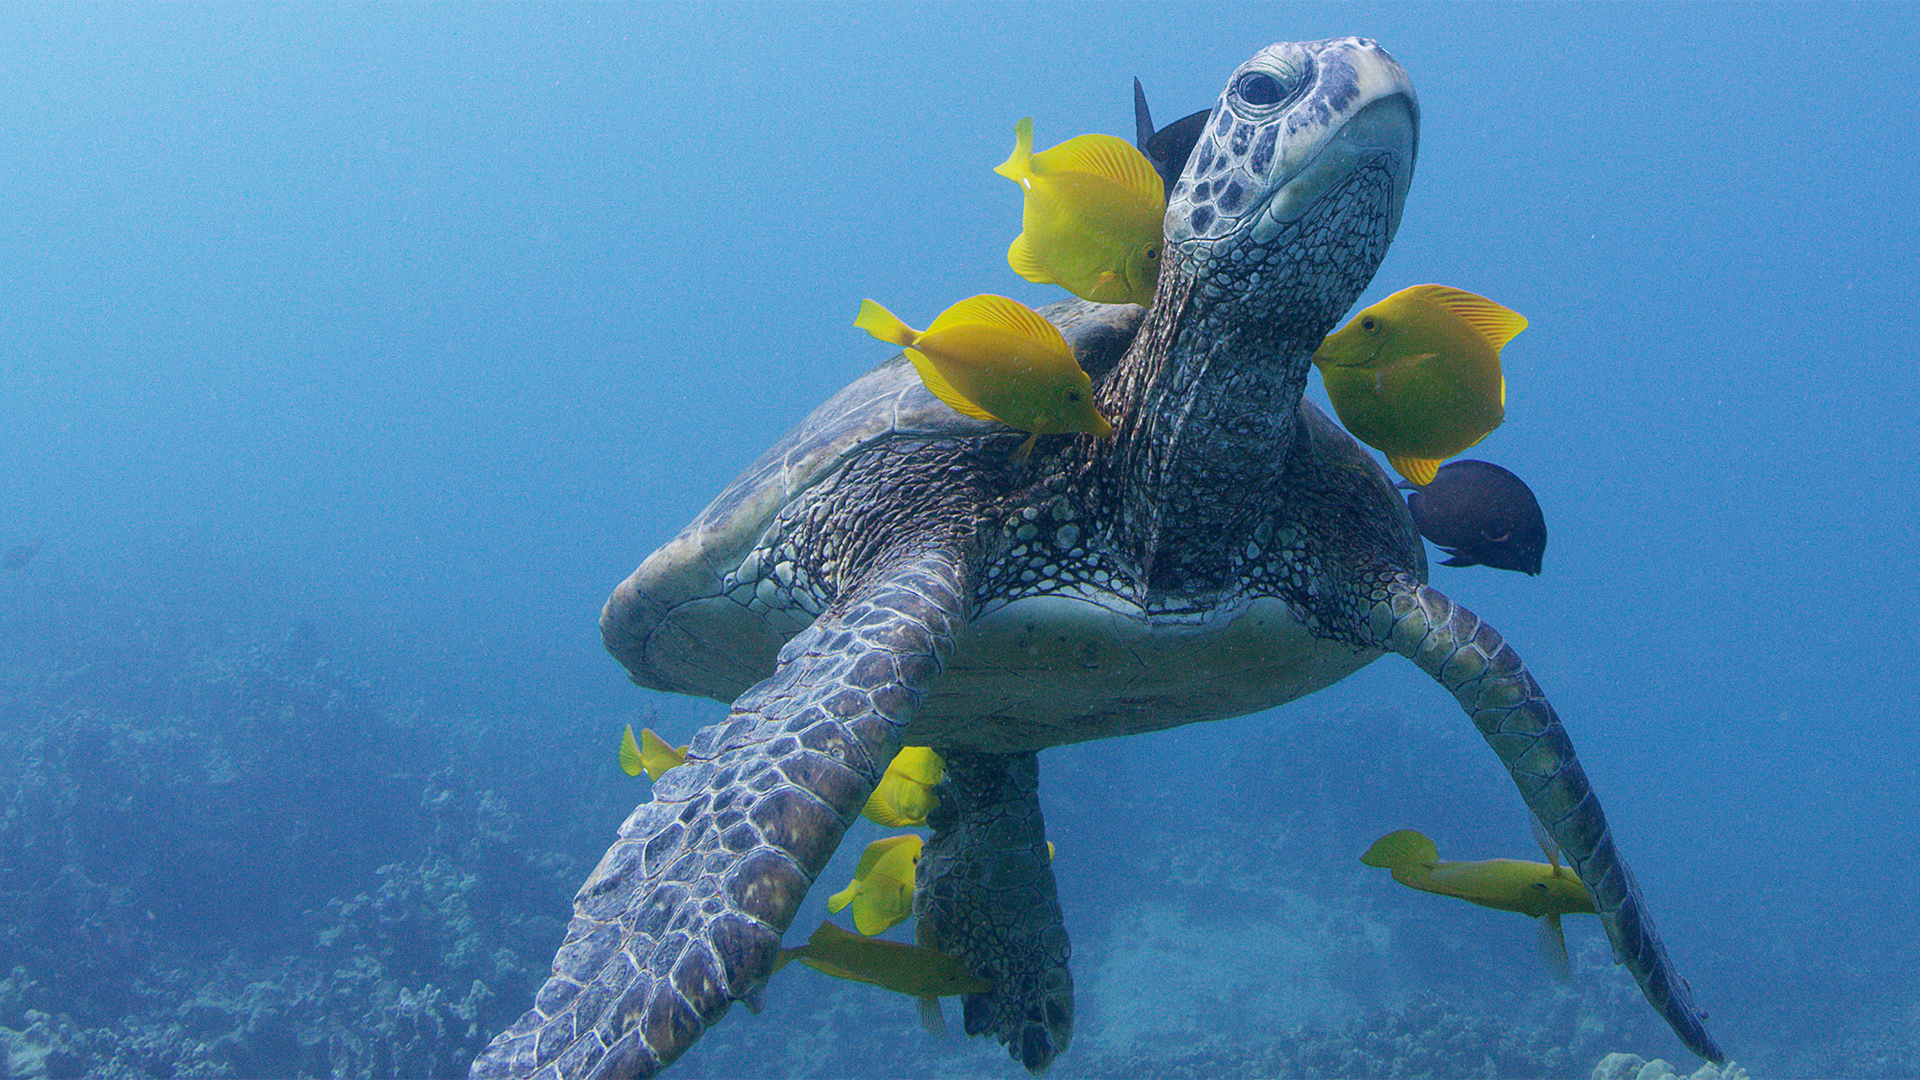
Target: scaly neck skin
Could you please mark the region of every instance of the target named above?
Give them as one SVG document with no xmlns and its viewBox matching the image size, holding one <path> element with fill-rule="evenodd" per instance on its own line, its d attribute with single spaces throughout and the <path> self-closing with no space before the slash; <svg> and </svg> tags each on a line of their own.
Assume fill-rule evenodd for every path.
<svg viewBox="0 0 1920 1080">
<path fill-rule="evenodd" d="M 1089 466 L 1113 526 L 1113 539 L 1136 560 L 1144 577 L 1156 587 L 1181 590 L 1205 589 L 1214 577 L 1226 582 L 1225 550 L 1282 503 L 1288 454 L 1294 443 L 1297 410 L 1313 352 L 1343 305 L 1327 316 L 1328 303 L 1272 304 L 1270 291 L 1251 299 L 1212 283 L 1196 284 L 1196 275 L 1169 262 L 1154 303 L 1130 351 L 1096 390 L 1104 413 L 1116 424 L 1115 438 L 1095 447 Z M 1253 304 L 1275 315 L 1249 315 Z"/>
</svg>

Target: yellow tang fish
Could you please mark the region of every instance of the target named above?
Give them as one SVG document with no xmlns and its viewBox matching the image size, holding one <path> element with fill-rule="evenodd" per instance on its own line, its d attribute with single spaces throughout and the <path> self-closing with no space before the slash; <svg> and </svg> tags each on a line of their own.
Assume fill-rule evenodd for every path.
<svg viewBox="0 0 1920 1080">
<path fill-rule="evenodd" d="M 911 913 L 917 863 L 924 842 L 918 834 L 905 834 L 874 841 L 863 852 L 849 886 L 829 897 L 828 910 L 835 914 L 851 905 L 856 928 L 864 935 L 876 935 L 904 921 Z"/>
<path fill-rule="evenodd" d="M 1504 420 L 1505 388 L 1500 363 L 1500 349 L 1528 324 L 1524 317 L 1482 296 L 1445 286 L 1428 284 L 1406 288 L 1363 310 L 1343 328 L 1325 338 L 1313 357 L 1339 419 L 1356 438 L 1384 452 L 1396 470 L 1417 486 L 1431 482 L 1443 460 L 1478 443 Z"/>
<path fill-rule="evenodd" d="M 1059 330 L 1033 310 L 1005 297 L 983 294 L 961 301 L 943 311 L 925 331 L 914 331 L 876 301 L 864 299 L 854 325 L 877 338 L 903 347 L 929 390 L 949 407 L 973 418 L 995 420 L 1033 434 L 1015 453 L 1015 460 L 1023 460 L 1040 434 L 1081 432 L 1107 438 L 1114 429 L 1094 408 L 1090 378 L 1078 364 Z"/>
<path fill-rule="evenodd" d="M 630 776 L 638 776 L 644 771 L 651 781 L 657 781 L 663 773 L 685 763 L 689 746 L 673 748 L 649 728 L 642 728 L 641 740 L 637 744 L 630 723 L 623 733 L 619 754 L 621 768 Z"/>
<path fill-rule="evenodd" d="M 1556 851 L 1536 826 L 1536 834 L 1552 864 L 1499 858 L 1474 862 L 1441 862 L 1433 841 L 1414 830 L 1400 830 L 1379 838 L 1360 858 L 1364 864 L 1389 869 L 1394 880 L 1412 888 L 1462 899 L 1479 905 L 1542 919 L 1540 942 L 1543 956 L 1563 980 L 1567 975 L 1567 960 L 1560 915 L 1597 912 L 1590 893 L 1572 871 L 1559 865 Z"/>
<path fill-rule="evenodd" d="M 1030 282 L 1059 284 L 1085 300 L 1150 305 L 1159 275 L 1166 187 L 1149 159 L 1123 139 L 1103 134 L 1082 135 L 1036 155 L 1033 151 L 1033 121 L 1026 117 L 1016 124 L 1016 147 L 1008 159 L 994 170 L 1024 188 L 1023 231 L 1008 248 L 1009 265 Z"/>
<path fill-rule="evenodd" d="M 918 998 L 923 1024 L 935 1034 L 945 1034 L 937 997 L 987 992 L 993 984 L 967 971 L 959 960 L 923 946 L 856 936 L 829 922 L 823 922 L 804 946 L 781 949 L 774 967 L 776 973 L 793 959 L 834 977 L 865 983 Z"/>
<path fill-rule="evenodd" d="M 942 780 L 944 764 L 937 752 L 925 747 L 905 747 L 898 752 L 864 807 L 863 815 L 880 825 L 896 828 L 923 825 L 931 809 L 939 803 L 931 789 Z"/>
</svg>

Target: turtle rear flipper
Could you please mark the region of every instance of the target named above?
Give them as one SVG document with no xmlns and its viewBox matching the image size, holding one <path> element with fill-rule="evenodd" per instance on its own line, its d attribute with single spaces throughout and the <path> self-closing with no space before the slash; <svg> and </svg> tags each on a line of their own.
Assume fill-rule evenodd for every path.
<svg viewBox="0 0 1920 1080">
<path fill-rule="evenodd" d="M 951 654 L 970 597 L 965 566 L 953 550 L 934 547 L 888 565 L 783 649 L 774 674 L 739 697 L 725 721 L 701 729 L 685 764 L 663 775 L 576 896 L 574 916 L 533 1008 L 494 1040 L 471 1068 L 472 1077 L 645 1077 L 676 1059 L 737 1000 L 747 1000 L 772 973 L 784 930 L 900 746 L 900 730 Z"/>
<path fill-rule="evenodd" d="M 966 995 L 963 1004 L 964 1030 L 970 1035 L 993 1034 L 1030 1072 L 1042 1073 L 1068 1045 L 1072 1031 L 1073 987 L 1069 967 L 1070 947 L 1058 901 L 1038 798 L 1037 754 L 984 754 L 947 751 L 938 805 L 927 817 L 933 832 L 918 862 L 914 907 L 918 943 L 963 960 L 970 971 L 994 983 L 991 992 Z"/>
<path fill-rule="evenodd" d="M 1686 982 L 1675 972 L 1630 871 L 1615 847 L 1604 813 L 1556 713 L 1520 658 L 1495 629 L 1443 594 L 1403 573 L 1385 576 L 1372 598 L 1369 625 L 1379 644 L 1413 660 L 1453 694 L 1508 769 L 1527 804 L 1591 894 L 1618 961 L 1634 975 L 1648 1001 L 1688 1048 L 1710 1062 L 1724 1063 L 1725 1055 L 1704 1026 L 1704 1013 L 1695 1005 Z"/>
</svg>

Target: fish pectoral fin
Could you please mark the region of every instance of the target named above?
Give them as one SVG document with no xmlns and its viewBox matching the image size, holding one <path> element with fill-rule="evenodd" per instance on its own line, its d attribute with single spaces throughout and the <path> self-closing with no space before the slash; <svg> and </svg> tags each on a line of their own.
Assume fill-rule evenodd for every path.
<svg viewBox="0 0 1920 1080">
<path fill-rule="evenodd" d="M 937 1038 L 945 1038 L 948 1034 L 943 1012 L 938 997 L 929 995 L 918 998 L 918 1007 L 921 1023 L 928 1033 Z"/>
<path fill-rule="evenodd" d="M 1393 467 L 1415 485 L 1425 486 L 1433 481 L 1442 462 L 1438 459 L 1430 459 L 1407 455 L 1388 454 L 1388 458 Z"/>
<path fill-rule="evenodd" d="M 1551 913 L 1538 920 L 1538 945 L 1542 958 L 1553 973 L 1557 981 L 1564 984 L 1570 981 L 1571 974 L 1561 918 L 1558 913 Z"/>
</svg>

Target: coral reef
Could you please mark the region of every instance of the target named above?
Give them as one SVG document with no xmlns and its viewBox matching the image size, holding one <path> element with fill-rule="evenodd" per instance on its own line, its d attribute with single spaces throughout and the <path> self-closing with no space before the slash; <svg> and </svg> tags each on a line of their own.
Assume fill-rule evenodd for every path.
<svg viewBox="0 0 1920 1080">
<path fill-rule="evenodd" d="M 0 731 L 18 752 L 0 756 L 0 965 L 0 1031 L 8 1076 L 462 1075 L 472 1054 L 533 992 L 576 886 L 620 812 L 592 782 L 563 784 L 519 750 L 500 751 L 476 724 L 430 719 L 419 704 L 390 696 L 329 658 L 310 627 L 296 626 L 270 643 L 219 642 L 219 634 L 165 633 L 145 614 L 107 594 L 56 633 L 27 634 L 15 623 L 0 641 Z M 540 804 L 525 785 L 565 786 L 587 826 L 529 827 L 504 806 Z"/>
<path fill-rule="evenodd" d="M 1724 1066 L 1704 1064 L 1690 1074 L 1676 1073 L 1674 1066 L 1659 1058 L 1648 1061 L 1636 1055 L 1617 1052 L 1608 1055 L 1597 1064 L 1592 1073 L 1592 1080 L 1749 1080 L 1747 1070 L 1730 1061 Z"/>
</svg>

